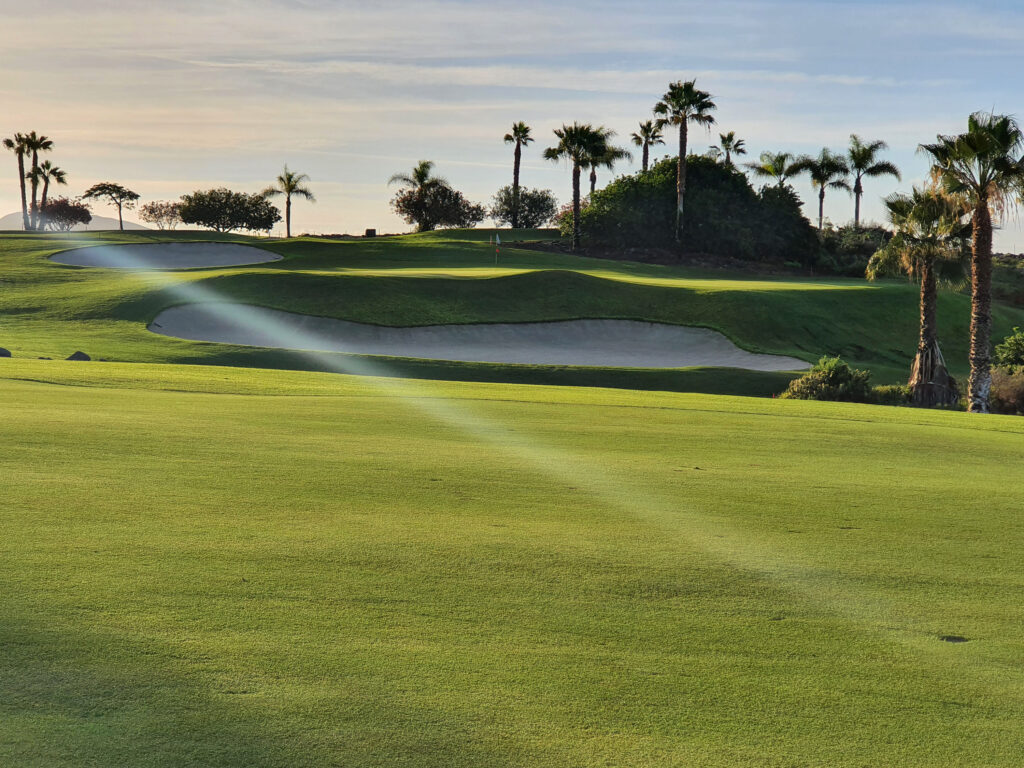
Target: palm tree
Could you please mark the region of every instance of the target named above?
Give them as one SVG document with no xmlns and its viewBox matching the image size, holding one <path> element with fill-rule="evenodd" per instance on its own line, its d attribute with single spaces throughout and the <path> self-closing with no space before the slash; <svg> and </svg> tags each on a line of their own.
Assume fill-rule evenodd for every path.
<svg viewBox="0 0 1024 768">
<path fill-rule="evenodd" d="M 736 138 L 735 131 L 730 131 L 729 133 L 723 134 L 719 134 L 720 142 L 720 147 L 725 156 L 725 165 L 732 167 L 732 155 L 740 156 L 746 154 L 745 143 L 743 139 Z"/>
<path fill-rule="evenodd" d="M 677 203 L 675 236 L 677 243 L 681 243 L 684 223 L 684 202 L 686 186 L 686 163 L 688 127 L 691 122 L 708 128 L 716 122 L 710 112 L 717 108 L 709 93 L 696 88 L 694 80 L 671 83 L 668 90 L 654 108 L 654 114 L 661 116 L 658 122 L 659 128 L 669 124 L 679 126 L 679 154 L 677 164 Z"/>
<path fill-rule="evenodd" d="M 45 224 L 42 213 L 45 210 L 48 198 L 48 192 L 50 184 L 67 185 L 67 175 L 64 170 L 54 165 L 48 160 L 42 162 L 36 170 L 28 174 L 35 183 L 42 181 L 42 191 L 39 208 L 40 212 L 40 219 L 38 223 L 39 229 L 45 229 Z"/>
<path fill-rule="evenodd" d="M 788 178 L 801 172 L 801 158 L 795 158 L 791 153 L 785 152 L 774 153 L 770 152 L 763 152 L 760 156 L 758 162 L 745 163 L 745 167 L 752 171 L 755 176 L 761 178 L 775 179 L 778 187 L 784 186 Z"/>
<path fill-rule="evenodd" d="M 14 152 L 17 158 L 23 221 L 23 227 L 26 231 L 30 229 L 29 209 L 27 201 L 26 186 L 25 156 L 29 151 L 24 134 L 16 133 L 13 137 L 3 139 L 3 146 Z"/>
<path fill-rule="evenodd" d="M 817 158 L 805 157 L 798 159 L 794 165 L 796 169 L 795 173 L 808 173 L 814 189 L 818 190 L 819 206 L 818 227 L 820 231 L 823 227 L 824 202 L 827 189 L 843 189 L 849 192 L 851 188 L 847 180 L 850 170 L 844 157 L 833 153 L 825 147 L 819 154 Z"/>
<path fill-rule="evenodd" d="M 880 140 L 865 143 L 855 134 L 850 134 L 850 147 L 848 151 L 848 161 L 851 172 L 854 176 L 853 192 L 855 200 L 855 212 L 854 225 L 859 228 L 860 223 L 861 200 L 863 193 L 862 181 L 863 177 L 877 177 L 889 175 L 900 181 L 901 175 L 898 168 L 891 162 L 878 160 L 878 153 L 888 148 L 887 144 Z"/>
<path fill-rule="evenodd" d="M 32 156 L 30 175 L 31 187 L 30 228 L 34 230 L 39 228 L 38 189 L 39 177 L 38 170 L 39 164 L 38 153 L 51 151 L 53 147 L 53 141 L 44 135 L 38 135 L 34 130 L 24 136 L 27 149 L 31 152 Z"/>
<path fill-rule="evenodd" d="M 509 144 L 514 144 L 513 191 L 513 205 L 511 226 L 515 230 L 519 225 L 519 207 L 520 173 L 522 148 L 535 140 L 531 135 L 531 128 L 524 122 L 520 121 L 513 124 L 511 131 L 504 136 L 504 143 Z"/>
<path fill-rule="evenodd" d="M 652 120 L 648 120 L 639 123 L 638 131 L 633 133 L 631 137 L 633 144 L 642 148 L 642 171 L 647 173 L 649 166 L 649 150 L 651 146 L 664 144 L 663 135 L 660 124 Z"/>
<path fill-rule="evenodd" d="M 597 168 L 607 168 L 612 171 L 616 162 L 623 159 L 632 160 L 632 154 L 625 149 L 613 146 L 608 141 L 615 136 L 614 130 L 598 128 L 602 133 L 605 144 L 605 150 L 603 154 L 593 158 L 589 164 L 590 172 L 590 194 L 593 195 L 596 190 L 597 176 Z"/>
<path fill-rule="evenodd" d="M 1009 116 L 978 112 L 968 118 L 967 132 L 954 136 L 938 135 L 936 143 L 920 145 L 919 150 L 931 156 L 933 176 L 946 193 L 962 197 L 971 211 L 972 235 L 972 306 L 970 360 L 971 370 L 968 382 L 968 407 L 971 412 L 988 412 L 991 381 L 991 288 L 992 266 L 992 208 L 999 215 L 1015 204 L 1024 184 L 1024 162 L 1021 157 L 1024 146 L 1024 135 L 1015 120 Z"/>
<path fill-rule="evenodd" d="M 575 122 L 571 125 L 565 125 L 553 131 L 559 141 L 556 146 L 547 148 L 544 153 L 544 158 L 556 162 L 564 159 L 572 164 L 573 223 L 572 250 L 578 249 L 580 244 L 581 197 L 580 190 L 581 169 L 590 166 L 599 158 L 603 157 L 608 152 L 607 139 L 609 132 L 601 126 L 596 128 L 589 124 L 581 124 Z"/>
<path fill-rule="evenodd" d="M 310 180 L 308 174 L 291 172 L 286 164 L 282 173 L 275 179 L 275 184 L 268 187 L 262 193 L 264 197 L 269 198 L 284 194 L 285 198 L 286 239 L 291 237 L 291 201 L 293 196 L 300 197 L 311 202 L 315 202 L 315 198 L 311 190 L 303 184 Z"/>
<path fill-rule="evenodd" d="M 952 405 L 959 401 L 959 393 L 954 379 L 949 375 L 939 346 L 937 330 L 937 284 L 939 280 L 954 284 L 963 282 L 968 261 L 967 241 L 970 235 L 970 226 L 964 222 L 966 212 L 961 202 L 933 188 L 921 189 L 915 187 L 911 195 L 895 194 L 885 199 L 888 218 L 895 230 L 893 238 L 870 259 L 866 276 L 873 280 L 884 276 L 902 273 L 920 281 L 920 323 L 919 342 L 909 382 L 915 405 L 929 407 L 936 405 Z"/>
<path fill-rule="evenodd" d="M 443 177 L 433 175 L 434 162 L 426 160 L 422 160 L 413 168 L 411 173 L 396 173 L 389 178 L 388 184 L 398 184 L 413 189 L 419 189 L 447 183 Z"/>
</svg>

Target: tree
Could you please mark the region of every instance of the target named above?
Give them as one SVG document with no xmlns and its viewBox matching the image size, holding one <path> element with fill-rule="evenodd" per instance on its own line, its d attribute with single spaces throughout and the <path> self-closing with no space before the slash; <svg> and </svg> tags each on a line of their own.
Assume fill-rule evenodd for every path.
<svg viewBox="0 0 1024 768">
<path fill-rule="evenodd" d="M 506 185 L 495 194 L 489 215 L 500 225 L 511 224 L 514 211 L 518 211 L 518 221 L 521 228 L 539 228 L 550 222 L 558 211 L 558 204 L 552 190 L 531 189 L 524 187 L 519 190 L 518 204 L 512 187 Z"/>
<path fill-rule="evenodd" d="M 166 201 L 154 201 L 143 205 L 139 209 L 139 218 L 144 222 L 156 225 L 161 230 L 169 229 L 173 230 L 181 220 L 180 212 L 181 206 L 180 202 Z"/>
<path fill-rule="evenodd" d="M 13 137 L 3 139 L 3 147 L 15 153 L 17 159 L 23 222 L 23 228 L 27 231 L 31 229 L 27 199 L 26 184 L 27 177 L 25 169 L 25 158 L 29 151 L 24 134 L 16 133 Z"/>
<path fill-rule="evenodd" d="M 800 173 L 800 159 L 794 158 L 792 154 L 785 152 L 774 153 L 770 152 L 763 152 L 760 156 L 758 162 L 745 163 L 745 167 L 752 171 L 755 177 L 775 180 L 779 188 L 783 187 L 789 178 Z"/>
<path fill-rule="evenodd" d="M 803 157 L 794 164 L 797 173 L 808 173 L 813 187 L 818 193 L 819 204 L 818 223 L 819 231 L 823 229 L 824 207 L 824 202 L 827 189 L 843 189 L 849 192 L 851 189 L 847 179 L 849 168 L 844 157 L 836 155 L 825 147 L 819 154 L 817 158 Z"/>
<path fill-rule="evenodd" d="M 67 175 L 64 170 L 54 165 L 48 160 L 43 162 L 33 171 L 28 174 L 36 184 L 41 179 L 43 184 L 40 202 L 40 212 L 45 208 L 47 202 L 49 187 L 51 183 L 59 185 L 67 185 Z M 45 228 L 45 221 L 40 213 L 40 219 L 37 223 L 39 229 Z"/>
<path fill-rule="evenodd" d="M 935 143 L 920 145 L 920 150 L 930 156 L 933 176 L 946 193 L 962 197 L 971 211 L 972 233 L 972 302 L 970 360 L 971 369 L 968 384 L 969 411 L 988 413 L 991 382 L 991 292 L 992 270 L 992 208 L 1000 215 L 1015 203 L 1024 185 L 1024 165 L 1021 155 L 1024 150 L 1024 135 L 1015 120 L 1009 116 L 978 112 L 968 118 L 967 132 L 957 135 L 938 135 Z"/>
<path fill-rule="evenodd" d="M 851 134 L 848 155 L 848 162 L 851 172 L 854 176 L 853 192 L 855 200 L 855 208 L 854 227 L 860 227 L 861 200 L 863 193 L 862 178 L 867 177 L 873 178 L 888 175 L 900 180 L 901 175 L 897 167 L 891 162 L 878 160 L 878 154 L 889 147 L 885 142 L 880 140 L 865 143 L 855 134 Z"/>
<path fill-rule="evenodd" d="M 601 127 L 605 144 L 605 151 L 599 156 L 594 156 L 589 164 L 590 172 L 589 180 L 591 196 L 595 192 L 597 181 L 597 168 L 607 168 L 612 171 L 616 162 L 624 159 L 631 160 L 633 156 L 627 150 L 613 146 L 608 142 L 615 135 L 614 131 Z"/>
<path fill-rule="evenodd" d="M 534 141 L 531 135 L 531 128 L 524 122 L 520 121 L 513 124 L 511 131 L 504 136 L 504 143 L 509 144 L 514 144 L 513 184 L 512 188 L 513 194 L 513 204 L 511 224 L 512 229 L 520 227 L 520 222 L 518 213 L 519 209 L 520 185 L 520 174 L 522 147 Z"/>
<path fill-rule="evenodd" d="M 31 152 L 32 158 L 29 174 L 31 185 L 30 228 L 34 230 L 40 229 L 38 197 L 38 185 L 40 180 L 39 169 L 39 153 L 51 151 L 53 147 L 53 141 L 44 135 L 39 135 L 34 130 L 23 136 L 27 150 Z"/>
<path fill-rule="evenodd" d="M 405 189 L 398 192 L 390 204 L 395 212 L 411 224 L 415 224 L 418 232 L 431 231 L 438 228 L 469 228 L 475 226 L 486 217 L 486 209 L 481 205 L 468 202 L 461 193 L 455 190 L 446 183 L 434 180 L 435 182 Z"/>
<path fill-rule="evenodd" d="M 112 205 L 116 205 L 118 211 L 119 229 L 123 232 L 122 208 L 132 209 L 139 198 L 139 194 L 119 184 L 111 182 L 103 182 L 92 186 L 83 194 L 83 199 L 105 199 Z"/>
<path fill-rule="evenodd" d="M 642 171 L 645 172 L 649 170 L 649 151 L 651 146 L 664 144 L 663 133 L 659 124 L 652 120 L 639 122 L 639 130 L 631 135 L 632 142 L 637 146 L 642 148 Z"/>
<path fill-rule="evenodd" d="M 283 194 L 285 198 L 286 239 L 291 237 L 291 202 L 292 196 L 300 197 L 311 202 L 315 202 L 315 197 L 309 188 L 303 184 L 310 179 L 307 174 L 291 172 L 285 164 L 283 172 L 276 178 L 275 183 L 264 190 L 263 194 L 267 199 Z"/>
<path fill-rule="evenodd" d="M 219 232 L 227 232 L 237 229 L 252 231 L 269 231 L 281 218 L 280 211 L 263 194 L 251 194 L 236 192 L 223 187 L 209 190 L 201 190 L 182 196 L 179 213 L 182 223 L 207 227 Z"/>
<path fill-rule="evenodd" d="M 389 185 L 396 184 L 413 189 L 417 189 L 437 184 L 447 184 L 447 181 L 442 177 L 433 175 L 433 169 L 435 164 L 431 161 L 426 160 L 422 160 L 413 168 L 411 174 L 397 173 L 391 176 L 388 182 Z"/>
<path fill-rule="evenodd" d="M 720 142 L 719 146 L 725 157 L 725 165 L 732 167 L 732 155 L 740 156 L 746 154 L 745 141 L 737 138 L 734 130 L 728 133 L 719 135 Z"/>
<path fill-rule="evenodd" d="M 47 201 L 41 205 L 41 220 L 44 227 L 48 227 L 54 230 L 64 232 L 70 231 L 74 226 L 81 224 L 85 225 L 89 224 L 92 218 L 89 206 L 77 199 L 69 200 L 66 196 Z"/>
<path fill-rule="evenodd" d="M 684 201 L 686 188 L 687 146 L 688 127 L 691 122 L 708 128 L 716 122 L 710 113 L 717 108 L 710 93 L 697 89 L 694 80 L 671 83 L 668 90 L 654 108 L 654 114 L 661 116 L 658 122 L 659 128 L 671 124 L 679 127 L 679 153 L 677 162 L 675 238 L 677 243 L 682 243 L 684 218 Z"/>
<path fill-rule="evenodd" d="M 869 279 L 900 273 L 920 281 L 920 323 L 919 342 L 909 382 L 913 403 L 919 406 L 952 405 L 959 401 L 959 393 L 955 382 L 946 368 L 938 340 L 937 325 L 937 284 L 940 279 L 953 283 L 962 283 L 967 262 L 969 227 L 964 221 L 966 213 L 961 203 L 935 189 L 920 189 L 915 187 L 911 195 L 895 194 L 885 199 L 888 218 L 895 231 L 893 238 L 871 258 L 866 272 Z"/>
<path fill-rule="evenodd" d="M 581 204 L 580 181 L 582 168 L 588 167 L 608 152 L 607 140 L 608 132 L 601 126 L 596 128 L 589 124 L 581 124 L 575 122 L 571 125 L 565 125 L 553 131 L 559 141 L 556 146 L 547 148 L 544 153 L 544 158 L 556 162 L 564 159 L 572 165 L 573 220 L 572 251 L 580 247 L 580 208 Z"/>
</svg>

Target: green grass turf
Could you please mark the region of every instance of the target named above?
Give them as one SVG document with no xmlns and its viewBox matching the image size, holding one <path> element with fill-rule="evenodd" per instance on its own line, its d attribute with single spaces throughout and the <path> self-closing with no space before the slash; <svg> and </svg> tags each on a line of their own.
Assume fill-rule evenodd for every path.
<svg viewBox="0 0 1024 768">
<path fill-rule="evenodd" d="M 390 380 L 311 373 L 189 366 L 50 362 L 0 359 L 0 586 L 0 764 L 22 768 L 242 766 L 650 766 L 849 767 L 1018 766 L 1024 743 L 1024 578 L 1021 574 L 1024 420 L 906 409 L 584 388 Z M 942 635 L 965 635 L 967 644 L 943 643 Z"/>
<path fill-rule="evenodd" d="M 530 240 L 551 237 L 548 231 L 524 231 L 503 237 L 523 240 L 517 247 L 503 248 L 496 266 L 488 231 L 478 230 L 352 240 L 305 238 L 285 241 L 196 232 L 152 233 L 90 233 L 73 236 L 0 234 L 0 344 L 21 357 L 65 357 L 78 348 L 101 360 L 335 370 L 346 366 L 344 356 L 309 356 L 279 351 L 169 339 L 147 332 L 145 325 L 167 306 L 196 301 L 238 301 L 287 310 L 386 325 L 558 320 L 580 318 L 628 318 L 708 327 L 720 331 L 746 350 L 794 356 L 812 362 L 824 354 L 836 354 L 872 371 L 878 384 L 905 380 L 917 339 L 916 286 L 901 283 L 840 279 L 776 278 L 592 259 L 528 249 Z M 792 375 L 715 369 L 651 370 L 583 369 L 395 360 L 388 363 L 395 373 L 424 378 L 547 383 L 764 395 L 782 390 Z M 272 264 L 176 272 L 133 273 L 62 266 L 47 260 L 54 251 L 89 244 L 204 239 L 246 242 L 278 252 L 286 258 Z M 940 295 L 940 330 L 947 359 L 955 375 L 966 373 L 969 308 L 967 297 L 952 292 Z M 997 305 L 994 315 L 995 338 L 1024 323 L 1023 309 Z"/>
</svg>

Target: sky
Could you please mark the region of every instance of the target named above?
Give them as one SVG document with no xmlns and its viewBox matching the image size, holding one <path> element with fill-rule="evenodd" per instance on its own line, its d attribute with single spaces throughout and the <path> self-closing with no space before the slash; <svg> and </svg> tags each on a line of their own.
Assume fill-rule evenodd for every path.
<svg viewBox="0 0 1024 768">
<path fill-rule="evenodd" d="M 928 162 L 915 151 L 919 143 L 962 130 L 969 112 L 981 109 L 1023 115 L 1024 9 L 1015 2 L 927 2 L 667 0 L 506 2 L 441 0 L 245 0 L 138 2 L 134 0 L 0 0 L 0 135 L 35 129 L 55 140 L 51 160 L 69 173 L 68 195 L 75 196 L 97 181 L 117 181 L 141 193 L 143 202 L 219 185 L 257 193 L 287 165 L 310 176 L 317 203 L 295 202 L 293 231 L 319 233 L 399 232 L 410 228 L 389 209 L 388 178 L 425 158 L 470 199 L 488 204 L 498 188 L 512 181 L 512 149 L 501 140 L 515 120 L 529 123 L 538 140 L 524 152 L 522 184 L 552 190 L 562 203 L 571 199 L 569 169 L 541 158 L 556 126 L 573 121 L 594 122 L 615 130 L 623 146 L 672 81 L 693 78 L 715 97 L 718 123 L 711 134 L 693 130 L 690 147 L 700 153 L 727 130 L 746 140 L 749 161 L 765 150 L 815 154 L 823 147 L 844 150 L 852 133 L 889 142 L 887 157 L 903 169 L 903 180 L 866 181 L 865 219 L 882 220 L 881 197 L 924 180 Z M 15 156 L 0 157 L 0 215 L 19 209 Z M 839 190 L 826 198 L 826 218 L 839 225 L 853 218 L 853 201 Z M 997 236 L 997 249 L 1024 251 L 1024 229 L 1014 217 Z M 817 203 L 807 182 L 795 183 L 812 220 Z M 638 170 L 637 159 L 616 166 L 616 174 Z M 114 210 L 95 205 L 94 214 L 117 215 Z"/>
</svg>

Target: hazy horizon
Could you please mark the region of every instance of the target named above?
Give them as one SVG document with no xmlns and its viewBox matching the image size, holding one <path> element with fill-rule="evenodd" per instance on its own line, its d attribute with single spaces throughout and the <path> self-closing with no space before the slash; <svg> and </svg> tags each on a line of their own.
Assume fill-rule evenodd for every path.
<svg viewBox="0 0 1024 768">
<path fill-rule="evenodd" d="M 425 158 L 471 199 L 488 204 L 496 189 L 511 182 L 512 150 L 501 141 L 513 121 L 526 120 L 538 140 L 524 152 L 523 184 L 553 190 L 561 202 L 569 200 L 569 171 L 540 159 L 554 127 L 577 120 L 603 124 L 616 130 L 623 145 L 672 80 L 695 78 L 718 102 L 718 124 L 710 135 L 694 130 L 690 148 L 699 153 L 730 129 L 746 141 L 749 161 L 765 150 L 815 153 L 824 146 L 843 151 L 850 133 L 887 141 L 905 179 L 866 181 L 865 219 L 881 219 L 881 196 L 923 180 L 928 163 L 915 152 L 918 144 L 961 129 L 969 112 L 983 108 L 1014 114 L 1024 108 L 1024 89 L 998 74 L 1011 62 L 1024 34 L 1024 13 L 1008 2 L 986 3 L 984 14 L 949 3 L 776 2 L 666 3 L 551 3 L 387 2 L 374 7 L 346 2 L 229 0 L 212 7 L 199 2 L 43 2 L 27 7 L 4 2 L 0 134 L 34 130 L 52 137 L 57 148 L 48 157 L 69 173 L 69 184 L 50 193 L 76 195 L 96 181 L 118 181 L 138 191 L 144 200 L 172 199 L 198 188 L 223 185 L 254 193 L 269 184 L 285 164 L 309 175 L 319 203 L 295 202 L 292 231 L 317 233 L 409 230 L 390 210 L 387 178 Z M 6 152 L 0 166 L 0 216 L 19 209 L 14 156 Z M 837 224 L 852 219 L 853 201 L 846 193 L 829 193 L 825 215 Z M 1024 250 L 1024 234 L 1016 221 L 995 239 L 1001 250 Z M 813 220 L 817 202 L 802 178 L 795 184 Z M 653 149 L 654 158 L 673 153 L 674 135 L 669 131 L 666 146 Z M 639 169 L 639 151 L 616 171 Z M 116 217 L 115 210 L 96 204 L 94 213 Z M 612 177 L 599 173 L 599 187 Z"/>
</svg>

